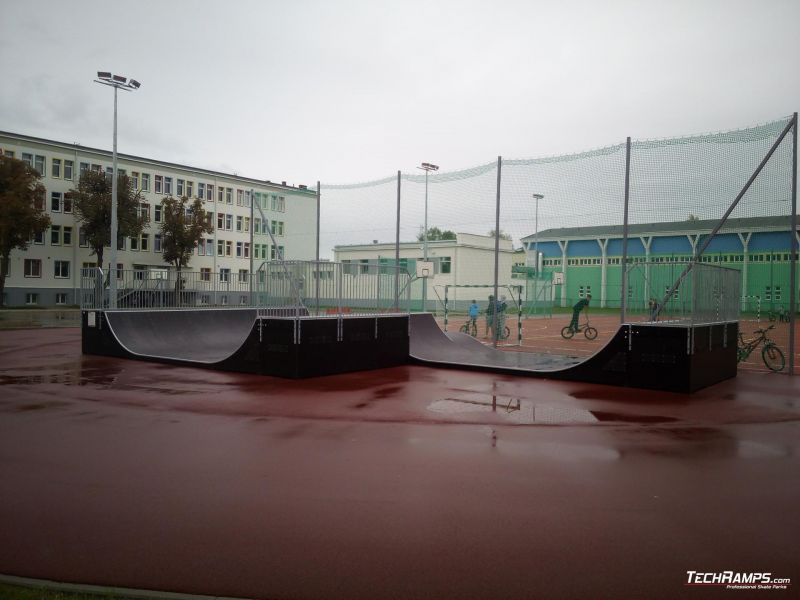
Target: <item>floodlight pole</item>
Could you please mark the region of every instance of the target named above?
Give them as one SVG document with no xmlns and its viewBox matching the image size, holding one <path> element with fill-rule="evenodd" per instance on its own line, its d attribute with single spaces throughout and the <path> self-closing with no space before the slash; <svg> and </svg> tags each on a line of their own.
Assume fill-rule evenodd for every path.
<svg viewBox="0 0 800 600">
<path fill-rule="evenodd" d="M 534 309 L 538 301 L 538 289 L 539 267 L 538 244 L 538 213 L 539 201 L 545 197 L 542 194 L 534 193 L 533 197 L 535 200 L 535 227 L 534 250 L 534 265 L 535 269 L 534 290 Z"/>
<path fill-rule="evenodd" d="M 112 188 L 111 211 L 111 251 L 110 255 L 111 263 L 111 269 L 109 269 L 110 285 L 110 308 L 117 308 L 117 258 L 118 244 L 117 240 L 118 236 L 118 204 L 117 165 L 118 161 L 117 156 L 117 106 L 118 88 L 114 85 L 114 107 L 113 130 Z"/>
<path fill-rule="evenodd" d="M 423 248 L 423 261 L 428 262 L 428 172 L 439 170 L 439 166 L 425 162 L 424 161 L 418 168 L 425 171 L 425 191 L 424 214 Z M 427 277 L 423 277 L 422 302 L 422 311 L 426 311 L 427 301 Z"/>
<path fill-rule="evenodd" d="M 95 82 L 113 87 L 114 91 L 113 135 L 111 216 L 110 249 L 110 257 L 111 267 L 109 271 L 109 308 L 113 309 L 117 308 L 117 276 L 118 224 L 118 169 L 117 146 L 117 124 L 118 90 L 134 91 L 141 86 L 138 81 L 117 75 L 113 75 L 109 72 L 98 72 Z"/>
</svg>

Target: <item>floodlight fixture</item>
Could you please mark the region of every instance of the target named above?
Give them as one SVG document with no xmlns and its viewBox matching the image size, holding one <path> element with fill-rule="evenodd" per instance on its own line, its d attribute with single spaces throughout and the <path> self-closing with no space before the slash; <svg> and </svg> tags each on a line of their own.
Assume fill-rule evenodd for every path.
<svg viewBox="0 0 800 600">
<path fill-rule="evenodd" d="M 111 79 L 112 75 L 110 72 L 104 72 L 98 71 L 97 73 L 97 77 L 101 79 Z"/>
<path fill-rule="evenodd" d="M 129 85 L 135 89 L 137 89 L 141 86 L 140 82 L 137 81 L 133 79 L 132 79 L 129 81 Z"/>
<path fill-rule="evenodd" d="M 419 168 L 426 171 L 437 171 L 440 167 L 431 163 L 423 162 Z"/>
</svg>

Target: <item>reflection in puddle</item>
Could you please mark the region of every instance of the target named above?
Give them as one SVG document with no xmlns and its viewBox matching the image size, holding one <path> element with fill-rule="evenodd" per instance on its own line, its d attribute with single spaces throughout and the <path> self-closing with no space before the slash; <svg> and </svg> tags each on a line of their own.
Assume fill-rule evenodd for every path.
<svg viewBox="0 0 800 600">
<path fill-rule="evenodd" d="M 4 370 L 0 370 L 0 385 L 38 385 L 42 384 L 85 385 L 107 386 L 113 383 L 123 369 L 106 366 L 100 367 L 94 367 L 86 365 L 81 361 L 36 368 L 20 368 Z"/>
<path fill-rule="evenodd" d="M 588 410 L 568 407 L 548 405 L 540 405 L 528 400 L 493 395 L 489 396 L 478 394 L 472 397 L 450 398 L 435 401 L 429 405 L 428 409 L 434 412 L 448 414 L 481 413 L 493 413 L 513 423 L 550 425 L 571 424 L 589 424 L 598 422 L 597 418 Z"/>
</svg>

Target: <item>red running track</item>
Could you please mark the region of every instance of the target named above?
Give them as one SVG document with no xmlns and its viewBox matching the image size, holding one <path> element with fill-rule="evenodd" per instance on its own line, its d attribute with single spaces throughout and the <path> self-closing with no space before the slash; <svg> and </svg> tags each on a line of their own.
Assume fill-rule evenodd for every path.
<svg viewBox="0 0 800 600">
<path fill-rule="evenodd" d="M 262 598 L 718 598 L 734 592 L 685 586 L 687 570 L 768 571 L 800 582 L 797 555 L 800 445 L 800 380 L 779 375 L 749 374 L 689 396 L 469 372 L 412 367 L 295 381 L 80 355 L 79 330 L 0 331 L 0 573 L 62 581 L 217 595 Z"/>
</svg>

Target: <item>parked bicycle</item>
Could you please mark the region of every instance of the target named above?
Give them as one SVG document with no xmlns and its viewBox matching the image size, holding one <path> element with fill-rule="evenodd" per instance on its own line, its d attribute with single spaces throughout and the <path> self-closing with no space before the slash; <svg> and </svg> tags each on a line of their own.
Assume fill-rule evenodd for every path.
<svg viewBox="0 0 800 600">
<path fill-rule="evenodd" d="M 747 340 L 746 341 L 740 331 L 739 336 L 737 354 L 737 361 L 741 362 L 747 359 L 754 350 L 763 345 L 761 353 L 762 358 L 767 368 L 775 372 L 783 370 L 785 366 L 785 358 L 783 353 L 779 347 L 767 336 L 767 332 L 776 326 L 771 325 L 765 329 L 758 329 L 754 331 L 754 337 Z"/>
<path fill-rule="evenodd" d="M 584 336 L 589 340 L 593 340 L 597 338 L 598 334 L 598 330 L 589 324 L 588 316 L 587 314 L 586 320 L 583 324 L 579 324 L 576 329 L 569 325 L 565 327 L 561 330 L 561 336 L 565 339 L 570 339 L 578 333 L 583 332 Z"/>
</svg>

